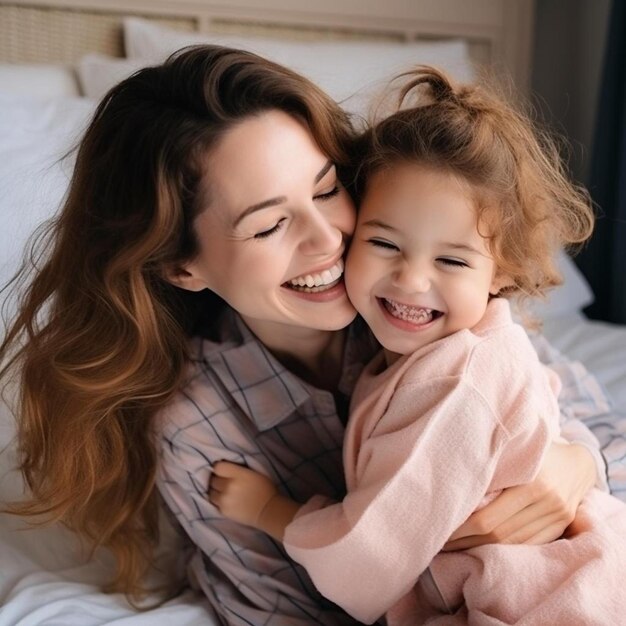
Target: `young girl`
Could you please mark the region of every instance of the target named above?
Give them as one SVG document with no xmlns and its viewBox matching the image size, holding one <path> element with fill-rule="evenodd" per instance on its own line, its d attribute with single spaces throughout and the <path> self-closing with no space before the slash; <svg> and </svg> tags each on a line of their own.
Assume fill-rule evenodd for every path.
<svg viewBox="0 0 626 626">
<path fill-rule="evenodd" d="M 480 88 L 456 88 L 434 68 L 418 69 L 402 93 L 401 102 L 414 95 L 414 107 L 398 111 L 366 133 L 358 148 L 365 155 L 356 181 L 361 207 L 346 266 L 348 296 L 384 348 L 363 371 L 354 393 L 344 447 L 344 464 L 348 494 L 340 504 L 316 496 L 302 506 L 283 496 L 266 477 L 228 462 L 215 465 L 209 497 L 222 513 L 281 538 L 290 556 L 305 566 L 318 590 L 358 619 L 369 624 L 386 612 L 387 624 L 456 623 L 501 624 L 564 624 L 619 623 L 626 603 L 619 600 L 621 579 L 626 570 L 626 506 L 596 489 L 583 504 L 583 515 L 575 535 L 544 546 L 487 546 L 462 552 L 440 552 L 454 527 L 505 488 L 533 480 L 549 443 L 559 437 L 557 396 L 560 382 L 541 366 L 524 330 L 512 321 L 507 297 L 540 295 L 560 280 L 552 260 L 559 246 L 583 242 L 591 233 L 594 218 L 585 194 L 567 183 L 555 151 L 533 134 L 529 122 Z"/>
</svg>

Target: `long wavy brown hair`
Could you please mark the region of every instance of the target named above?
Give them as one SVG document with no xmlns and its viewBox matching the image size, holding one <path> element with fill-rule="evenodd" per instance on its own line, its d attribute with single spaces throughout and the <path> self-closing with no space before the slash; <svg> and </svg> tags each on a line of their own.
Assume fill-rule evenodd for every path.
<svg viewBox="0 0 626 626">
<path fill-rule="evenodd" d="M 91 547 L 107 546 L 116 556 L 117 572 L 107 590 L 120 590 L 137 599 L 145 589 L 141 579 L 149 567 L 158 532 L 155 475 L 157 455 L 152 424 L 156 412 L 165 406 L 182 383 L 189 333 L 198 332 L 200 322 L 206 332 L 222 304 L 215 296 L 180 291 L 163 279 L 165 269 L 192 259 L 199 250 L 192 223 L 199 210 L 199 180 L 208 175 L 206 154 L 228 130 L 246 118 L 271 109 L 283 110 L 307 125 L 322 151 L 340 167 L 345 166 L 353 131 L 347 115 L 317 87 L 294 72 L 247 52 L 213 46 L 199 46 L 180 51 L 160 66 L 142 69 L 110 90 L 99 105 L 76 152 L 76 164 L 64 205 L 32 256 L 35 266 L 0 348 L 3 380 L 17 380 L 20 389 L 16 408 L 20 468 L 30 491 L 26 500 L 11 505 L 9 511 L 40 521 L 61 521 L 88 541 Z"/>
<path fill-rule="evenodd" d="M 594 222 L 594 211 L 587 191 L 570 180 L 560 153 L 558 141 L 517 104 L 507 101 L 494 85 L 457 85 L 441 71 L 425 65 L 396 77 L 399 85 L 396 111 L 367 130 L 355 145 L 355 192 L 358 198 L 366 192 L 368 182 L 375 173 L 400 163 L 412 163 L 449 172 L 468 184 L 474 199 L 479 221 L 483 226 L 497 268 L 514 282 L 507 292 L 516 294 L 523 299 L 543 295 L 548 289 L 561 283 L 562 279 L 555 262 L 555 253 L 561 245 L 573 251 L 592 234 Z"/>
</svg>

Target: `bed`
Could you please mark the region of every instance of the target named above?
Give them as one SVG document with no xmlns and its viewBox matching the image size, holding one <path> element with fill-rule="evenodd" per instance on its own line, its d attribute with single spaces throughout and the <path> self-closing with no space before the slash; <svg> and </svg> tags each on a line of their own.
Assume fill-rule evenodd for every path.
<svg viewBox="0 0 626 626">
<path fill-rule="evenodd" d="M 65 192 L 72 165 L 71 159 L 60 159 L 80 136 L 98 98 L 113 84 L 143 65 L 155 62 L 182 45 L 206 41 L 248 48 L 292 66 L 312 78 L 356 115 L 367 115 L 369 104 L 389 75 L 413 60 L 442 65 L 461 80 L 472 80 L 478 68 L 486 65 L 510 80 L 522 95 L 529 87 L 533 14 L 533 0 L 447 0 L 442 2 L 389 0 L 384 3 L 360 0 L 304 2 L 239 0 L 221 4 L 197 0 L 0 0 L 0 283 L 4 286 L 20 263 L 26 241 L 37 225 L 54 215 Z M 109 556 L 100 552 L 88 563 L 76 538 L 60 525 L 27 530 L 24 521 L 0 514 L 0 626 L 47 624 L 87 626 L 112 623 L 133 626 L 172 623 L 183 625 L 219 623 L 203 600 L 188 590 L 164 605 L 137 612 L 121 596 L 101 593 L 100 585 L 113 569 Z M 612 451 L 614 457 L 626 456 L 616 432 L 626 432 L 626 328 L 587 320 L 581 311 L 594 298 L 590 288 L 569 258 L 560 255 L 566 283 L 536 308 L 548 337 L 566 356 L 582 361 L 604 386 L 614 405 L 596 418 L 602 446 Z M 5 405 L 0 403 L 0 503 L 20 497 L 23 488 L 20 476 L 14 470 L 15 459 L 13 418 Z M 165 533 L 161 553 L 163 568 L 180 567 L 177 538 L 171 529 Z M 16 303 L 3 292 L 3 315 L 8 316 Z M 617 462 L 612 470 L 626 487 L 626 468 Z"/>
</svg>

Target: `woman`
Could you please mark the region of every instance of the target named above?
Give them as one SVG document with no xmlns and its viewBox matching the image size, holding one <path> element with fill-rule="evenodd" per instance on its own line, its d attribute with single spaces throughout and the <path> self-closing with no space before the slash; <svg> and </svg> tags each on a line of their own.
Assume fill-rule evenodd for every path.
<svg viewBox="0 0 626 626">
<path fill-rule="evenodd" d="M 402 107 L 372 127 L 361 139 L 358 220 L 346 260 L 345 283 L 349 298 L 383 348 L 364 368 L 352 395 L 343 451 L 347 494 L 341 503 L 314 496 L 304 504 L 284 497 L 268 477 L 240 465 L 222 462 L 213 464 L 209 498 L 225 516 L 262 530 L 283 543 L 288 554 L 306 568 L 317 589 L 357 619 L 370 624 L 385 613 L 387 626 L 427 624 L 610 624 L 622 622 L 621 583 L 626 567 L 626 503 L 593 488 L 580 506 L 578 517 L 588 514 L 586 532 L 540 546 L 495 544 L 440 554 L 451 533 L 474 511 L 505 488 L 532 480 L 549 444 L 559 434 L 558 381 L 548 375 L 522 327 L 512 322 L 508 298 L 544 293 L 560 279 L 553 263 L 558 248 L 583 242 L 593 231 L 593 211 L 587 195 L 564 177 L 558 153 L 541 145 L 530 122 L 492 93 L 479 86 L 454 85 L 440 71 L 423 66 L 402 76 Z"/>
<path fill-rule="evenodd" d="M 118 573 L 110 588 L 138 594 L 158 534 L 156 485 L 197 549 L 191 564 L 192 575 L 227 624 L 348 624 L 354 622 L 316 592 L 303 570 L 288 559 L 280 546 L 259 533 L 221 518 L 206 496 L 212 462 L 226 459 L 269 471 L 287 495 L 299 500 L 318 492 L 338 499 L 344 492 L 340 452 L 348 397 L 360 369 L 376 349 L 370 335 L 357 323 L 342 282 L 343 253 L 354 226 L 354 204 L 338 180 L 349 164 L 353 132 L 346 115 L 322 92 L 300 76 L 251 54 L 217 47 L 197 47 L 178 53 L 162 66 L 142 70 L 112 89 L 100 104 L 78 150 L 77 163 L 64 208 L 44 243 L 47 249 L 0 351 L 0 357 L 11 357 L 2 375 L 19 366 L 21 379 L 19 438 L 22 470 L 32 491 L 32 500 L 14 507 L 15 512 L 61 520 L 96 545 L 109 546 L 117 557 Z M 452 536 L 451 548 L 494 540 L 543 542 L 560 535 L 596 476 L 593 457 L 584 446 L 554 446 L 533 486 L 508 491 Z"/>
</svg>

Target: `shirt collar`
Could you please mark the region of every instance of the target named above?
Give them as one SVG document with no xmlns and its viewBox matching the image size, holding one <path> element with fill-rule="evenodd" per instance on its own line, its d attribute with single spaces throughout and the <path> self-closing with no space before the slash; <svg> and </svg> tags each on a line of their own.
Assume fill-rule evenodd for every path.
<svg viewBox="0 0 626 626">
<path fill-rule="evenodd" d="M 315 394 L 331 394 L 304 381 L 283 366 L 258 339 L 246 325 L 238 314 L 231 309 L 226 309 L 220 321 L 219 333 L 220 343 L 202 339 L 194 359 L 202 361 L 210 368 L 239 407 L 260 430 L 266 430 L 275 426 L 297 411 Z M 364 324 L 358 323 L 349 328 L 339 389 L 346 396 L 350 395 L 364 364 L 376 351 L 375 343 Z"/>
</svg>

